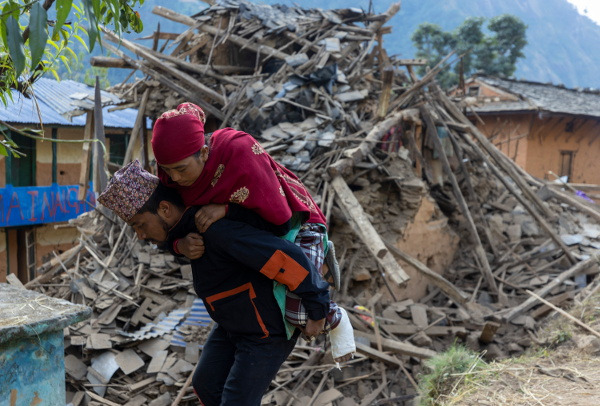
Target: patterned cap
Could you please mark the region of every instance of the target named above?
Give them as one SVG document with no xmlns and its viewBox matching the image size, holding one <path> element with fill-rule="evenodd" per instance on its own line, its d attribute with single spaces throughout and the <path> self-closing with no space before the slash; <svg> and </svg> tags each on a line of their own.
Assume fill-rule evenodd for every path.
<svg viewBox="0 0 600 406">
<path fill-rule="evenodd" d="M 113 211 L 120 217 L 127 222 L 141 209 L 153 193 L 159 183 L 159 178 L 144 170 L 138 160 L 134 160 L 116 172 L 111 179 L 106 189 L 102 192 L 98 198 L 100 203 Z"/>
</svg>

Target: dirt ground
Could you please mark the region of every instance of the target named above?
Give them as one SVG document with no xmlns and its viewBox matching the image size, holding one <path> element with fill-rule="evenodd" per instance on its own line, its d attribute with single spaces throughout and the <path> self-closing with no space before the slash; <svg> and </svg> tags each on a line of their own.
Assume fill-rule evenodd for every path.
<svg viewBox="0 0 600 406">
<path fill-rule="evenodd" d="M 600 405 L 600 339 L 598 335 L 577 326 L 562 316 L 555 313 L 546 319 L 542 328 L 535 333 L 539 346 L 531 348 L 529 353 L 517 358 L 513 358 L 490 364 L 478 372 L 482 375 L 473 380 L 460 391 L 460 395 L 447 404 L 458 405 L 495 405 L 592 406 Z M 600 331 L 600 295 L 596 293 L 587 297 L 569 310 L 570 314 L 585 323 L 591 330 Z"/>
<path fill-rule="evenodd" d="M 491 368 L 492 374 L 489 379 L 474 383 L 472 389 L 466 392 L 462 399 L 456 399 L 456 405 L 537 405 L 552 406 L 556 405 L 575 406 L 595 406 L 600 405 L 600 361 L 598 357 L 583 356 L 576 351 L 565 353 L 561 352 L 541 358 L 528 358 L 521 363 L 517 361 L 512 363 Z"/>
</svg>

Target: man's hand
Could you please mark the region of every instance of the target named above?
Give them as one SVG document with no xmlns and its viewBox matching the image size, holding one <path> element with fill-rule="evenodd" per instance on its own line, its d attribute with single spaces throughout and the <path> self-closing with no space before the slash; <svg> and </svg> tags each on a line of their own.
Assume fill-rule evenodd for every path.
<svg viewBox="0 0 600 406">
<path fill-rule="evenodd" d="M 195 215 L 195 223 L 198 231 L 202 233 L 206 231 L 210 225 L 221 218 L 225 217 L 227 204 L 210 204 L 204 206 L 199 209 Z"/>
<path fill-rule="evenodd" d="M 177 241 L 177 250 L 182 254 L 188 258 L 193 260 L 199 258 L 204 254 L 205 248 L 203 238 L 200 234 L 196 233 L 189 233 L 186 237 L 182 238 Z"/>
<path fill-rule="evenodd" d="M 325 325 L 325 318 L 324 318 L 320 320 L 314 320 L 308 319 L 305 327 L 303 330 L 304 335 L 308 338 L 311 339 L 322 333 L 324 329 Z"/>
</svg>

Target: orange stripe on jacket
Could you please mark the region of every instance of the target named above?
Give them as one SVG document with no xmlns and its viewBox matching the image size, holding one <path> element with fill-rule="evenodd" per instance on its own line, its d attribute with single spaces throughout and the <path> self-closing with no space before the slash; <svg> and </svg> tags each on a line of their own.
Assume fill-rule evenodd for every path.
<svg viewBox="0 0 600 406">
<path fill-rule="evenodd" d="M 251 283 L 247 283 L 236 288 L 218 293 L 210 296 L 206 298 L 207 303 L 208 303 L 213 311 L 215 311 L 214 307 L 213 302 L 227 297 L 232 296 L 245 291 L 248 291 L 250 300 L 254 309 L 257 320 L 264 334 L 263 338 L 267 338 L 270 334 L 263 321 L 258 310 L 254 301 L 256 297 L 256 293 Z"/>
</svg>

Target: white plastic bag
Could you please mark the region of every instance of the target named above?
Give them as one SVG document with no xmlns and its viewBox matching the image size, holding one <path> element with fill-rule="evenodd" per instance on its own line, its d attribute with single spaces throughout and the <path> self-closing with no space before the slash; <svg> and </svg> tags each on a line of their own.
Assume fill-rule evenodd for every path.
<svg viewBox="0 0 600 406">
<path fill-rule="evenodd" d="M 335 359 L 351 353 L 354 354 L 356 351 L 356 347 L 354 339 L 353 329 L 349 318 L 344 308 L 340 308 L 342 316 L 339 324 L 329 333 L 332 355 L 335 361 Z M 339 363 L 336 363 L 339 369 Z"/>
</svg>

